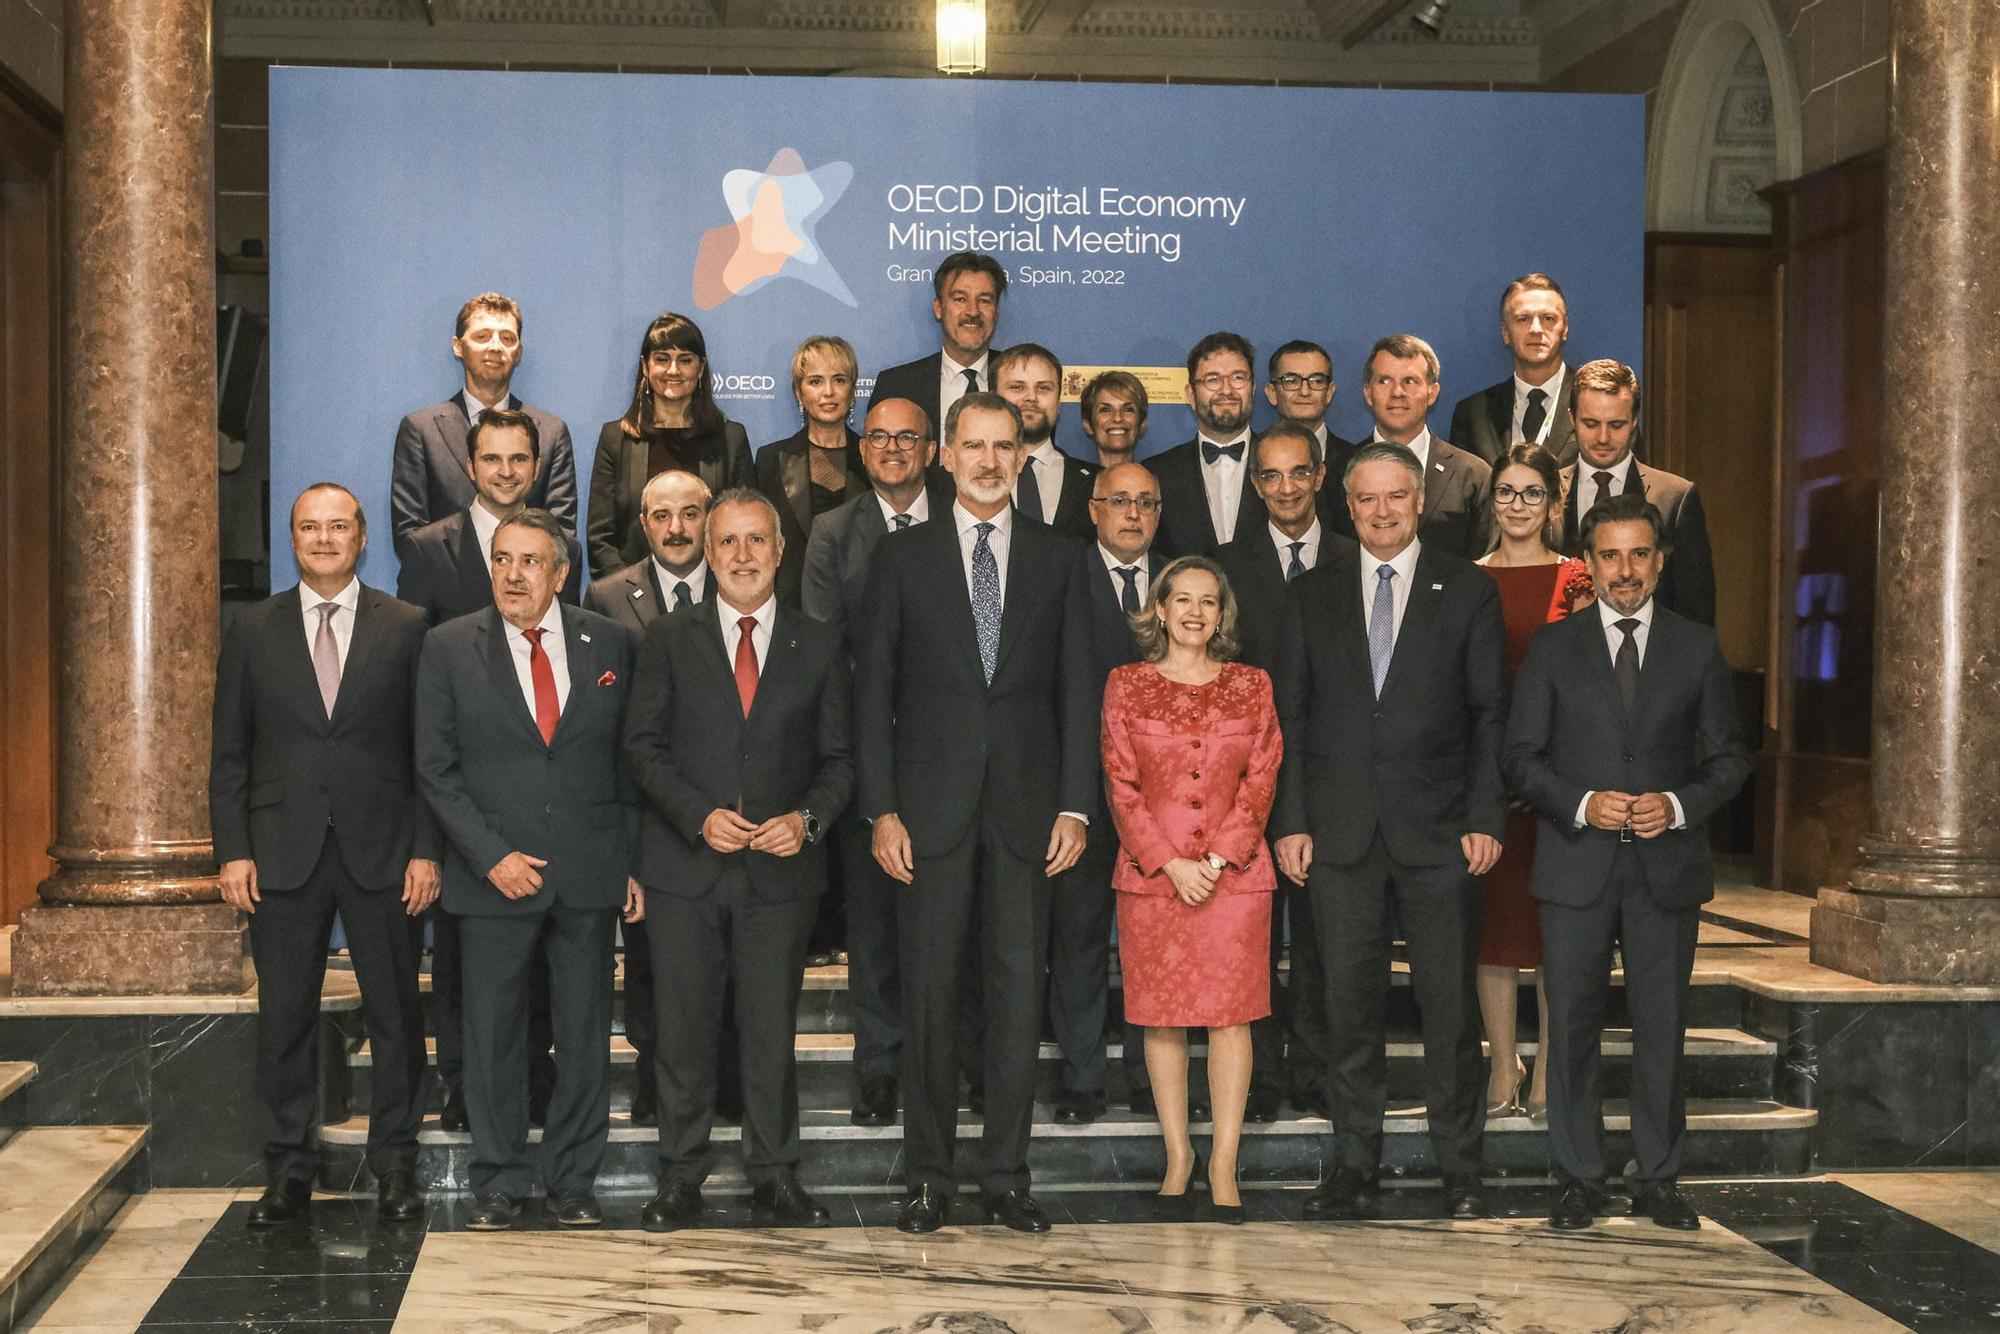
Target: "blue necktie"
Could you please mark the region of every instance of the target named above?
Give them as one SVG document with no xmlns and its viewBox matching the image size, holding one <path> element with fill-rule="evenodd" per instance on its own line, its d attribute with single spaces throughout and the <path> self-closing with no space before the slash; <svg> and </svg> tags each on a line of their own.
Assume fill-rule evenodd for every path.
<svg viewBox="0 0 2000 1334">
<path fill-rule="evenodd" d="M 988 521 L 976 525 L 977 538 L 972 554 L 970 592 L 979 652 L 985 681 L 990 685 L 996 669 L 1001 627 L 1001 591 L 997 561 L 988 540 L 995 527 Z"/>
<path fill-rule="evenodd" d="M 1374 596 L 1368 634 L 1370 658 L 1375 696 L 1379 699 L 1389 667 L 1394 647 L 1394 607 L 1392 581 L 1396 572 L 1389 565 L 1383 565 L 1377 568 L 1378 586 Z"/>
</svg>

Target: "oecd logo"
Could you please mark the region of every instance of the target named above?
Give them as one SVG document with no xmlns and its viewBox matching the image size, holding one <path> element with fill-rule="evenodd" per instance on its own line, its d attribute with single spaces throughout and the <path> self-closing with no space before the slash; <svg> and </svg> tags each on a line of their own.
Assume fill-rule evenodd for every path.
<svg viewBox="0 0 2000 1334">
<path fill-rule="evenodd" d="M 830 162 L 808 171 L 798 151 L 789 147 L 779 150 L 765 170 L 735 169 L 723 176 L 722 193 L 734 222 L 708 230 L 699 243 L 692 288 L 698 308 L 710 310 L 735 297 L 747 295 L 780 276 L 801 281 L 854 308 L 857 301 L 815 240 L 814 225 L 843 195 L 854 175 L 850 163 Z"/>
</svg>

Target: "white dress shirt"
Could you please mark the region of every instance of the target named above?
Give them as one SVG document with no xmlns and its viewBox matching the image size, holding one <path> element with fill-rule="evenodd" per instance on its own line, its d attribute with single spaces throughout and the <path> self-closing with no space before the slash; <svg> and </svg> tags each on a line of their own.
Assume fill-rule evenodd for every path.
<svg viewBox="0 0 2000 1334">
<path fill-rule="evenodd" d="M 939 441 L 943 442 L 945 419 L 951 408 L 968 390 L 963 373 L 968 370 L 976 371 L 981 392 L 994 392 L 990 372 L 990 351 L 984 353 L 970 366 L 960 366 L 948 352 L 941 352 L 939 420 L 932 424 Z"/>
<path fill-rule="evenodd" d="M 928 491 L 920 488 L 915 498 L 906 510 L 900 512 L 910 516 L 912 525 L 928 521 Z M 885 527 L 891 531 L 896 529 L 895 520 L 898 513 L 880 492 L 876 491 L 874 495 L 883 517 Z"/>
<path fill-rule="evenodd" d="M 774 597 L 767 597 L 763 604 L 750 613 L 743 613 L 724 602 L 718 601 L 716 608 L 725 658 L 733 670 L 739 643 L 743 632 L 739 622 L 745 614 L 756 620 L 751 632 L 753 650 L 761 677 L 768 654 L 775 619 L 776 603 Z"/>
<path fill-rule="evenodd" d="M 1197 439 L 1197 457 L 1212 523 L 1219 542 L 1226 543 L 1232 540 L 1242 496 L 1244 470 L 1248 466 L 1250 431 L 1247 427 L 1231 439 L 1213 440 L 1199 433 Z M 1223 447 L 1238 443 L 1243 444 L 1242 457 L 1236 461 L 1222 456 L 1210 464 L 1202 450 L 1203 442 Z"/>
<path fill-rule="evenodd" d="M 1395 571 L 1395 578 L 1391 580 L 1393 619 L 1391 642 L 1392 649 L 1404 618 L 1421 546 L 1421 542 L 1413 539 L 1410 544 L 1388 562 L 1379 561 L 1364 546 L 1361 551 L 1361 582 L 1364 631 L 1372 629 L 1375 597 L 1379 579 L 1376 571 L 1386 564 Z"/>
<path fill-rule="evenodd" d="M 1611 474 L 1609 494 L 1614 496 L 1625 493 L 1631 472 L 1635 465 L 1635 457 L 1629 449 L 1618 463 L 1606 469 L 1598 469 L 1585 457 L 1579 456 L 1572 486 L 1571 502 L 1577 521 L 1596 503 L 1597 482 L 1594 474 L 1600 470 Z"/>
<path fill-rule="evenodd" d="M 1118 572 L 1122 568 L 1136 567 L 1138 573 L 1135 584 L 1138 598 L 1142 608 L 1146 605 L 1150 590 L 1150 573 L 1149 554 L 1142 553 L 1136 561 L 1128 563 L 1121 560 L 1100 541 L 1095 544 L 1110 579 L 1115 602 L 1123 603 L 1124 579 Z"/>
<path fill-rule="evenodd" d="M 1029 451 L 1024 460 L 1022 473 L 1016 489 L 1017 505 L 1020 485 L 1025 485 L 1031 470 L 1038 490 L 1044 523 L 1053 523 L 1060 497 L 1063 472 L 1062 455 L 1050 439 Z M 1028 466 L 1028 460 L 1034 461 L 1032 471 Z"/>
<path fill-rule="evenodd" d="M 472 504 L 468 507 L 469 521 L 479 545 L 483 564 L 490 570 L 492 544 L 501 520 L 490 512 L 476 497 Z"/>
<path fill-rule="evenodd" d="M 680 605 L 674 592 L 676 584 L 685 583 L 688 587 L 688 595 L 692 603 L 700 603 L 704 597 L 709 573 L 705 561 L 698 562 L 694 569 L 685 575 L 676 575 L 655 557 L 650 555 L 665 608 L 671 612 Z"/>
<path fill-rule="evenodd" d="M 1527 440 L 1523 425 L 1528 406 L 1528 394 L 1538 389 L 1544 393 L 1544 420 L 1530 443 L 1544 444 L 1548 439 L 1556 412 L 1556 393 L 1563 381 L 1567 369 L 1559 359 L 1553 374 L 1542 385 L 1530 385 L 1517 374 L 1513 375 L 1514 401 L 1508 444 Z"/>
<path fill-rule="evenodd" d="M 482 411 L 506 408 L 512 394 L 504 395 L 500 401 L 490 404 L 481 402 L 468 390 L 462 390 L 468 421 L 476 424 Z"/>
<path fill-rule="evenodd" d="M 1600 619 L 1609 660 L 1615 664 L 1618 651 L 1624 642 L 1624 632 L 1616 626 L 1626 615 L 1616 610 L 1606 598 L 1600 597 L 1594 605 Z M 1639 622 L 1632 635 L 1639 664 L 1642 671 L 1649 642 L 1655 603 L 1650 597 L 1631 617 Z M 1666 795 L 1672 810 L 1671 829 L 1680 829 L 1686 826 L 1685 815 L 1677 795 L 1669 791 Z M 1574 826 L 1581 829 L 1587 822 L 1587 809 L 1590 798 L 1597 793 L 1593 790 L 1585 794 L 1577 809 L 1574 819 Z"/>
<path fill-rule="evenodd" d="M 570 676 L 567 664 L 567 647 L 563 627 L 560 603 L 552 600 L 540 623 L 543 634 L 540 644 L 548 658 L 554 681 L 559 714 L 565 708 L 570 692 Z M 531 660 L 532 642 L 524 631 L 503 619 L 518 681 L 531 719 L 535 716 L 536 709 Z"/>
<path fill-rule="evenodd" d="M 326 602 L 333 602 L 339 609 L 331 614 L 331 625 L 337 648 L 339 666 L 344 672 L 358 607 L 360 585 L 357 577 L 352 579 L 333 599 L 322 598 L 303 582 L 298 585 L 309 659 L 312 653 L 320 621 L 319 605 Z"/>
<path fill-rule="evenodd" d="M 1299 558 L 1305 569 L 1310 570 L 1316 567 L 1322 538 L 1320 521 L 1315 517 L 1313 523 L 1301 538 L 1293 538 L 1285 534 L 1274 522 L 1267 524 L 1267 530 L 1277 550 L 1281 570 L 1288 568 L 1292 555 L 1292 543 L 1297 542 L 1301 543 Z"/>
<path fill-rule="evenodd" d="M 1429 456 L 1432 437 L 1427 425 L 1405 446 L 1415 454 L 1422 471 L 1428 476 L 1429 468 Z M 1379 427 L 1373 437 L 1373 443 L 1390 443 L 1380 434 Z"/>
<path fill-rule="evenodd" d="M 988 536 L 988 544 L 996 561 L 1003 611 L 1008 571 L 1009 541 L 1014 514 L 1011 505 L 1004 507 L 990 520 L 977 520 L 955 500 L 952 506 L 952 517 L 957 529 L 963 569 L 969 593 L 971 586 L 973 553 L 978 537 L 976 526 L 982 522 L 992 523 L 994 529 Z"/>
</svg>

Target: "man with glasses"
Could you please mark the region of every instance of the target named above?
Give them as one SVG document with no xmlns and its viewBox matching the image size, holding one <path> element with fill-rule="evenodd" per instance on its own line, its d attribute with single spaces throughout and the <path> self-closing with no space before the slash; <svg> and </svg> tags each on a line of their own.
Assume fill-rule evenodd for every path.
<svg viewBox="0 0 2000 1334">
<path fill-rule="evenodd" d="M 1081 394 L 1080 405 L 1084 431 L 1096 447 L 1099 466 L 1104 470 L 1134 460 L 1137 448 L 1146 431 L 1149 402 L 1143 383 L 1130 372 L 1115 369 L 1102 372 L 1087 384 Z"/>
<path fill-rule="evenodd" d="M 1568 405 L 1572 376 L 1562 356 L 1568 333 L 1566 303 L 1560 288 L 1547 274 L 1536 272 L 1517 278 L 1502 292 L 1500 337 L 1512 356 L 1514 368 L 1512 376 L 1458 402 L 1451 417 L 1451 439 L 1498 469 L 1510 445 L 1521 442 L 1542 444 L 1561 466 L 1574 462 L 1578 450 L 1577 433 Z"/>
<path fill-rule="evenodd" d="M 1284 421 L 1298 424 L 1313 434 L 1321 461 L 1338 474 L 1354 445 L 1331 434 L 1325 420 L 1337 390 L 1330 355 L 1320 344 L 1306 340 L 1293 340 L 1280 346 L 1269 359 L 1264 395 Z M 1345 515 L 1334 516 L 1337 528 L 1345 525 Z"/>
<path fill-rule="evenodd" d="M 1254 350 L 1247 340 L 1233 332 L 1217 331 L 1202 338 L 1188 354 L 1186 400 L 1197 420 L 1197 437 L 1145 461 L 1158 480 L 1164 507 L 1159 544 L 1163 552 L 1171 555 L 1210 554 L 1242 532 L 1255 531 L 1265 520 L 1263 505 L 1251 483 L 1247 459 L 1254 374 Z"/>
<path fill-rule="evenodd" d="M 805 613 L 840 630 L 850 658 L 854 653 L 853 631 L 861 622 L 869 566 L 884 534 L 925 522 L 951 505 L 950 480 L 936 481 L 929 470 L 938 453 L 930 423 L 917 403 L 899 397 L 878 401 L 867 414 L 858 447 L 870 489 L 816 520 L 809 536 L 801 594 Z M 899 1103 L 898 1073 L 902 1044 L 896 884 L 875 864 L 868 827 L 851 806 L 834 827 L 835 852 L 848 912 L 849 991 L 854 1007 L 856 1092 L 851 1117 L 855 1124 L 878 1126 L 893 1123 Z"/>
<path fill-rule="evenodd" d="M 1427 412 L 1436 403 L 1440 389 L 1440 361 L 1428 342 L 1411 334 L 1396 334 L 1376 341 L 1365 364 L 1362 395 L 1375 421 L 1371 443 L 1387 442 L 1404 446 L 1415 456 L 1422 474 L 1421 537 L 1430 548 L 1466 558 L 1482 556 L 1492 545 L 1492 514 L 1490 500 L 1492 468 L 1483 460 L 1432 435 L 1427 424 Z"/>
</svg>

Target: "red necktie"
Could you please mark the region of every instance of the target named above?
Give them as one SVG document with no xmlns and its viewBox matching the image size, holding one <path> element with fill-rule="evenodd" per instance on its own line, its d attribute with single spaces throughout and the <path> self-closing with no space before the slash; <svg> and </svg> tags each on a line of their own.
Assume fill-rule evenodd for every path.
<svg viewBox="0 0 2000 1334">
<path fill-rule="evenodd" d="M 742 709 L 746 719 L 751 710 L 757 688 L 759 673 L 752 635 L 757 623 L 755 617 L 745 616 L 739 619 L 739 637 L 734 660 L 734 673 Z"/>
<path fill-rule="evenodd" d="M 546 631 L 539 627 L 522 631 L 531 644 L 530 656 L 531 678 L 534 693 L 536 722 L 545 744 L 552 744 L 559 718 L 558 697 L 550 659 L 542 647 L 541 640 Z"/>
</svg>

